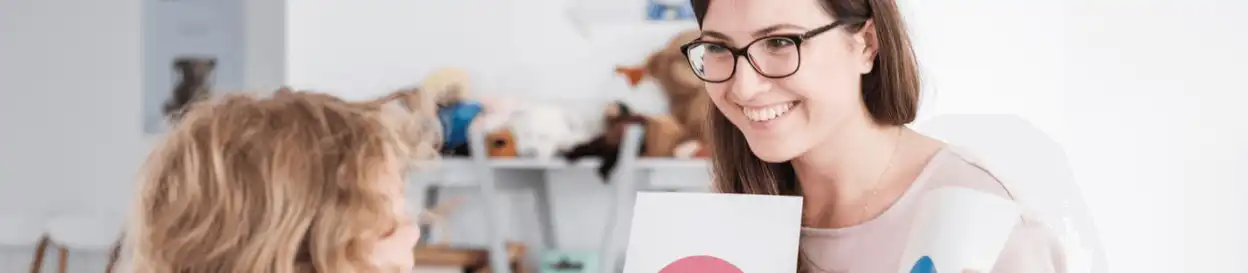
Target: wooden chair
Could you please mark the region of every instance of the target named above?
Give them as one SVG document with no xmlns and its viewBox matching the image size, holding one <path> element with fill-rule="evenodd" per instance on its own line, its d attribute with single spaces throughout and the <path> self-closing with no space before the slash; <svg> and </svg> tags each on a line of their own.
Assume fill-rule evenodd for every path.
<svg viewBox="0 0 1248 273">
<path fill-rule="evenodd" d="M 107 263 L 79 265 L 97 269 L 106 265 L 102 271 L 111 273 L 120 253 L 122 226 L 122 218 L 105 212 L 91 213 L 69 214 L 55 218 L 48 224 L 45 249 L 49 247 L 56 247 L 58 254 L 57 273 L 67 273 L 69 265 L 70 250 L 97 253 L 108 252 Z M 92 263 L 99 261 L 93 258 Z"/>
<path fill-rule="evenodd" d="M 33 257 L 31 265 L 29 267 L 31 273 L 41 273 L 45 257 L 44 257 L 50 243 L 50 239 L 45 235 L 41 236 L 37 244 Z"/>
</svg>

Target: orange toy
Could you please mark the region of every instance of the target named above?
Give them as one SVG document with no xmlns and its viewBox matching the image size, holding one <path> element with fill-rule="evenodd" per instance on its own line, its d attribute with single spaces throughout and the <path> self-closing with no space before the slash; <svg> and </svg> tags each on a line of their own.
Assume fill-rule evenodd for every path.
<svg viewBox="0 0 1248 273">
<path fill-rule="evenodd" d="M 516 157 L 518 152 L 514 140 L 514 136 L 510 130 L 504 129 L 489 133 L 486 137 L 487 150 L 490 157 Z"/>
<path fill-rule="evenodd" d="M 643 80 L 646 75 L 647 71 L 645 67 L 628 67 L 620 66 L 615 69 L 616 73 L 624 76 L 628 79 L 630 87 L 635 87 Z"/>
</svg>

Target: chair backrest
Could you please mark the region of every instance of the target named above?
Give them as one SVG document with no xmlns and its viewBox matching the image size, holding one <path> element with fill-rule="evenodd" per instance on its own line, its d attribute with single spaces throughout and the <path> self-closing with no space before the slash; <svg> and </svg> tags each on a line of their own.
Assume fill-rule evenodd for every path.
<svg viewBox="0 0 1248 273">
<path fill-rule="evenodd" d="M 1057 234 L 1063 242 L 1067 256 L 1068 272 L 1102 272 L 1106 270 L 1105 259 L 1098 233 L 1091 220 L 1081 193 L 1071 171 L 1064 148 L 1045 133 L 1021 117 L 1009 115 L 959 114 L 938 116 L 916 125 L 915 129 L 928 135 L 943 140 L 975 158 L 984 167 L 998 177 L 1023 205 L 1036 212 Z"/>
</svg>

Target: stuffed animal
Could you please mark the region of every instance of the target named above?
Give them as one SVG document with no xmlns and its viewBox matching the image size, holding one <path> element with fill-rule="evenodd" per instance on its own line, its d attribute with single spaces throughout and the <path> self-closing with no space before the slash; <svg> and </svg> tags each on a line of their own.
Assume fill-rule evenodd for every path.
<svg viewBox="0 0 1248 273">
<path fill-rule="evenodd" d="M 182 116 L 190 105 L 211 96 L 211 80 L 216 64 L 216 59 L 209 57 L 180 57 L 175 60 L 173 64 L 173 68 L 179 75 L 180 79 L 173 90 L 171 96 L 166 102 L 163 109 L 163 113 L 170 123 L 175 123 L 180 120 Z"/>
<path fill-rule="evenodd" d="M 644 65 L 640 67 L 616 67 L 616 73 L 628 77 L 630 85 L 635 87 L 641 82 L 640 78 L 648 77 L 655 80 L 668 101 L 669 113 L 684 130 L 686 134 L 679 137 L 680 140 L 674 156 L 680 158 L 706 157 L 709 152 L 703 145 L 709 138 L 707 131 L 708 119 L 711 103 L 703 82 L 694 75 L 686 58 L 680 50 L 680 46 L 698 37 L 699 31 L 695 29 L 681 32 L 664 46 L 647 57 Z"/>
<path fill-rule="evenodd" d="M 445 106 L 439 108 L 438 116 L 441 124 L 444 129 L 443 142 L 440 153 L 444 155 L 455 156 L 469 156 L 469 128 L 473 121 L 482 111 L 482 106 L 478 103 L 467 101 L 462 101 L 457 103 Z"/>
<path fill-rule="evenodd" d="M 605 181 L 609 180 L 609 176 L 613 171 L 619 157 L 622 142 L 628 127 L 634 124 L 642 125 L 645 131 L 643 135 L 642 149 L 642 156 L 655 157 L 671 157 L 679 143 L 679 137 L 684 134 L 678 123 L 669 116 L 663 115 L 647 117 L 633 113 L 630 108 L 620 102 L 609 106 L 605 114 L 606 129 L 597 137 L 587 142 L 577 145 L 563 156 L 572 163 L 584 157 L 598 157 L 603 161 L 597 171 L 599 176 Z"/>
<path fill-rule="evenodd" d="M 569 150 L 576 145 L 592 138 L 597 133 L 586 129 L 577 117 L 562 108 L 551 105 L 538 105 L 534 104 L 517 109 L 512 114 L 508 126 L 514 137 L 518 156 L 548 160 L 559 154 Z"/>
<path fill-rule="evenodd" d="M 466 71 L 456 68 L 444 68 L 435 71 L 422 80 L 420 88 L 428 98 L 435 102 L 440 106 L 445 107 L 466 99 L 469 95 L 470 87 L 469 75 Z"/>
<path fill-rule="evenodd" d="M 486 143 L 488 151 L 488 155 L 491 157 L 506 158 L 513 158 L 518 155 L 515 143 L 514 136 L 509 129 L 503 129 L 494 131 L 486 135 Z"/>
<path fill-rule="evenodd" d="M 651 54 L 647 59 L 645 65 L 647 75 L 656 80 L 668 100 L 669 112 L 685 130 L 687 134 L 680 139 L 682 144 L 694 147 L 688 150 L 693 153 L 684 152 L 675 156 L 682 158 L 689 158 L 701 150 L 702 143 L 709 141 L 708 131 L 708 115 L 711 108 L 711 101 L 705 89 L 705 83 L 694 74 L 686 58 L 680 50 L 680 46 L 697 38 L 700 33 L 696 30 L 688 30 L 678 34 L 663 48 Z"/>
</svg>

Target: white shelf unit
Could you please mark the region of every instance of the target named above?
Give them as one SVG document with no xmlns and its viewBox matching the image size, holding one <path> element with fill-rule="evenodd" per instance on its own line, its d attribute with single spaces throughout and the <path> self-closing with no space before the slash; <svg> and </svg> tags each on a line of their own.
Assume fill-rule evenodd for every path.
<svg viewBox="0 0 1248 273">
<path fill-rule="evenodd" d="M 622 225 L 630 221 L 636 191 L 656 189 L 700 191 L 709 189 L 709 163 L 705 160 L 691 160 L 667 158 L 639 158 L 644 128 L 635 125 L 628 128 L 616 167 L 608 182 L 613 191 L 602 243 L 600 247 L 601 272 L 618 272 L 617 263 L 624 247 L 619 239 L 630 230 Z M 512 159 L 490 159 L 485 153 L 484 134 L 471 131 L 470 138 L 471 158 L 447 158 L 428 164 L 429 168 L 417 171 L 412 177 L 422 181 L 412 181 L 416 185 L 475 189 L 482 199 L 487 227 L 491 268 L 496 272 L 509 273 L 511 268 L 506 267 L 505 236 L 502 232 L 502 216 L 495 199 L 498 183 L 509 182 L 500 180 L 493 174 L 497 170 L 525 170 L 548 172 L 576 168 L 592 169 L 599 166 L 600 160 L 587 159 L 572 163 L 559 158 L 548 160 L 516 158 Z M 553 211 L 551 207 L 551 197 L 546 188 L 549 181 L 542 181 L 538 190 L 538 218 L 542 226 L 544 243 L 548 246 L 558 246 L 557 236 L 554 232 Z M 673 173 L 701 172 L 708 174 L 707 179 L 698 181 L 688 181 L 688 175 L 673 175 Z M 685 177 L 684 181 L 665 179 L 671 177 Z"/>
</svg>

